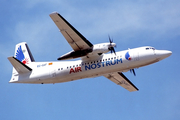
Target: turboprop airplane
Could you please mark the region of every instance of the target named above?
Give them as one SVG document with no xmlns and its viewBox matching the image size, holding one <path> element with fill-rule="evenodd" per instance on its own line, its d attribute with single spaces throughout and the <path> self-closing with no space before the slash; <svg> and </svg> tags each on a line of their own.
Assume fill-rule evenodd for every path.
<svg viewBox="0 0 180 120">
<path fill-rule="evenodd" d="M 26 42 L 23 42 L 16 45 L 15 49 L 15 53 L 13 57 L 8 57 L 8 61 L 9 60 L 13 66 L 12 79 L 8 82 L 13 83 L 27 83 L 38 84 L 59 83 L 77 80 L 79 79 L 95 77 L 99 76 L 103 76 L 115 83 L 121 86 L 129 91 L 138 91 L 138 88 L 122 73 L 124 72 L 131 71 L 135 75 L 134 67 L 135 68 L 146 66 L 150 64 L 155 63 L 170 56 L 172 53 L 171 51 L 163 50 L 158 50 L 153 47 L 148 46 L 131 49 L 126 50 L 117 52 L 115 52 L 114 47 L 117 45 L 109 38 L 109 43 L 103 43 L 94 45 L 89 41 L 79 32 L 66 20 L 59 14 L 59 13 L 55 12 L 49 15 L 72 48 L 73 50 L 62 56 L 57 59 L 60 61 L 38 62 L 36 63 Z M 70 61 L 64 61 L 69 59 L 73 59 L 76 58 L 81 58 L 80 60 Z M 110 54 L 104 54 L 110 51 Z"/>
</svg>

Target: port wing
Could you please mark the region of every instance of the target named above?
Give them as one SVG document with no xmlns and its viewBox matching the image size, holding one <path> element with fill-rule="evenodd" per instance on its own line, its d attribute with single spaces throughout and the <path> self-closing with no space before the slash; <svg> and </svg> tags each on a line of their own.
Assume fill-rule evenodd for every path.
<svg viewBox="0 0 180 120">
<path fill-rule="evenodd" d="M 138 89 L 125 75 L 120 72 L 116 72 L 114 73 L 110 73 L 103 76 L 107 78 L 110 80 L 118 85 L 119 85 L 131 92 L 134 91 L 138 91 Z"/>
</svg>

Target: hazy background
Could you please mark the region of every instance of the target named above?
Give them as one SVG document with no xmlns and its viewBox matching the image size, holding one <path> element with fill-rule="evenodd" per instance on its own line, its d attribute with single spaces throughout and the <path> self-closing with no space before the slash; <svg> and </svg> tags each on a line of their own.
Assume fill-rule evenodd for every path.
<svg viewBox="0 0 180 120">
<path fill-rule="evenodd" d="M 25 1 L 15 0 L 0 0 L 0 7 L 0 73 L 0 120 L 51 120 L 55 119 L 68 120 L 132 120 L 180 120 L 180 77 L 179 70 L 180 66 L 179 62 L 180 58 L 179 54 L 180 50 L 179 44 L 180 44 L 180 0 L 126 0 L 88 0 L 90 1 L 76 0 L 73 1 L 69 0 L 29 0 Z M 124 73 L 140 90 L 137 92 L 130 92 L 112 82 L 104 77 L 93 78 L 58 84 L 39 85 L 23 84 L 12 84 L 8 83 L 11 77 L 12 67 L 7 57 L 14 55 L 15 45 L 20 42 L 27 42 L 36 61 L 56 61 L 58 57 L 72 50 L 72 49 L 49 16 L 54 11 L 58 12 L 65 18 L 93 44 L 108 42 L 108 36 L 109 34 L 117 45 L 116 51 L 143 46 L 152 46 L 158 49 L 163 49 L 170 50 L 174 53 L 170 57 L 158 63 L 142 68 L 136 69 L 136 78 L 130 72 Z"/>
</svg>

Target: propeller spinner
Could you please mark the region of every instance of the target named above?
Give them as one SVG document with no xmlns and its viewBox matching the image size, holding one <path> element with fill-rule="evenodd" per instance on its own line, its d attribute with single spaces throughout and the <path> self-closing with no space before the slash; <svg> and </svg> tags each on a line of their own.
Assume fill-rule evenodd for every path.
<svg viewBox="0 0 180 120">
<path fill-rule="evenodd" d="M 117 44 L 113 43 L 113 39 L 110 38 L 110 36 L 109 36 L 109 40 L 110 44 L 108 49 L 112 52 L 110 53 L 114 52 L 115 56 L 116 54 L 114 47 L 116 47 L 116 45 Z"/>
</svg>

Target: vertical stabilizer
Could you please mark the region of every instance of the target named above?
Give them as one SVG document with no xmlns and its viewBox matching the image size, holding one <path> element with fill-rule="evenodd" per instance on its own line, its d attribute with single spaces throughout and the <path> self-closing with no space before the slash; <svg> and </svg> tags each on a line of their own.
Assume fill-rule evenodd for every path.
<svg viewBox="0 0 180 120">
<path fill-rule="evenodd" d="M 16 45 L 14 57 L 20 61 L 24 64 L 28 64 L 35 61 L 29 48 L 26 42 L 21 42 L 23 43 L 20 43 Z"/>
<path fill-rule="evenodd" d="M 35 61 L 29 48 L 26 42 L 22 42 L 22 43 L 17 44 L 15 48 L 15 51 L 14 58 L 23 64 L 25 65 L 23 66 L 29 66 L 30 63 Z M 13 72 L 12 74 L 16 74 L 21 73 L 23 72 L 19 72 L 20 70 L 17 71 L 18 66 L 17 65 L 16 63 L 16 68 L 14 68 L 14 65 L 12 63 L 12 61 L 10 61 L 13 66 Z"/>
</svg>

